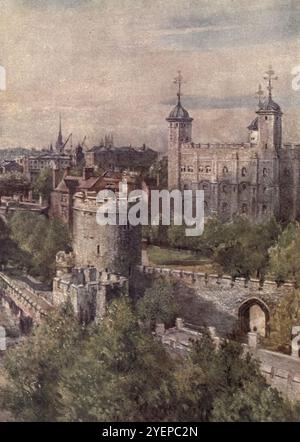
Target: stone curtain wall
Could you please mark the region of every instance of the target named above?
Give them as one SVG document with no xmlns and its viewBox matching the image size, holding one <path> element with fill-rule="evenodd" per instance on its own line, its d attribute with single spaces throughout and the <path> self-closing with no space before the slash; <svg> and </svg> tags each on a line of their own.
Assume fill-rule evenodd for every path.
<svg viewBox="0 0 300 442">
<path fill-rule="evenodd" d="M 231 277 L 227 276 L 220 277 L 213 274 L 196 273 L 188 271 L 176 270 L 165 268 L 139 266 L 137 275 L 136 290 L 140 295 L 143 288 L 149 286 L 152 279 L 161 276 L 173 281 L 176 285 L 176 298 L 180 306 L 180 314 L 186 322 L 199 326 L 210 326 L 215 327 L 218 333 L 223 336 L 235 330 L 239 330 L 239 311 L 241 306 L 248 301 L 257 301 L 265 306 L 270 314 L 280 299 L 294 290 L 293 284 L 287 283 L 278 287 L 276 283 L 271 281 L 265 281 L 262 285 L 259 280 L 253 279 L 247 280 L 243 278 L 237 278 L 233 281 Z"/>
</svg>

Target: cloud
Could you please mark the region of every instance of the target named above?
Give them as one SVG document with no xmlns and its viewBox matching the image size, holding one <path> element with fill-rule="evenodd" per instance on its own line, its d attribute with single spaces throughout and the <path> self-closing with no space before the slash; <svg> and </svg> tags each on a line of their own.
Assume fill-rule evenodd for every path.
<svg viewBox="0 0 300 442">
<path fill-rule="evenodd" d="M 193 50 L 198 49 L 207 50 L 225 47 L 233 47 L 272 43 L 279 41 L 291 39 L 300 35 L 299 23 L 300 21 L 300 8 L 295 2 L 283 3 L 278 1 L 263 7 L 264 3 L 259 7 L 255 8 L 251 7 L 241 7 L 234 1 L 236 8 L 224 7 L 220 7 L 214 11 L 206 10 L 199 12 L 195 9 L 186 15 L 170 17 L 169 28 L 160 30 L 160 45 L 179 50 Z"/>
</svg>

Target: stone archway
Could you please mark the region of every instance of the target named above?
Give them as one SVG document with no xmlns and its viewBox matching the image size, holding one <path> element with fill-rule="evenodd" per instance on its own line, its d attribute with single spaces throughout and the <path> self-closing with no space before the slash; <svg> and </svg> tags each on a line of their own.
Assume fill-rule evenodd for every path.
<svg viewBox="0 0 300 442">
<path fill-rule="evenodd" d="M 251 298 L 246 301 L 240 306 L 239 311 L 239 316 L 240 328 L 243 333 L 254 332 L 258 333 L 264 337 L 268 336 L 269 332 L 269 328 L 270 312 L 268 306 L 261 300 L 257 298 Z"/>
</svg>

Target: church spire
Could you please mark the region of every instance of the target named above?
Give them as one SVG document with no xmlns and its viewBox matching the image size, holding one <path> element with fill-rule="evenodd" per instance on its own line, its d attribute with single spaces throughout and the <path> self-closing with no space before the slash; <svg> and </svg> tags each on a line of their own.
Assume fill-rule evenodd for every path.
<svg viewBox="0 0 300 442">
<path fill-rule="evenodd" d="M 63 145 L 62 127 L 61 116 L 61 112 L 59 115 L 59 130 L 58 137 L 56 143 L 56 149 L 60 151 L 62 149 Z"/>
</svg>

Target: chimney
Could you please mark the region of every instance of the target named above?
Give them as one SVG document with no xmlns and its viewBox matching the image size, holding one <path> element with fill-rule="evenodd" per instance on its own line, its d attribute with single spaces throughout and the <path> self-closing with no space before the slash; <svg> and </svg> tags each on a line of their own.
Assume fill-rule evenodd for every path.
<svg viewBox="0 0 300 442">
<path fill-rule="evenodd" d="M 83 170 L 83 179 L 86 180 L 90 178 L 91 177 L 93 177 L 94 173 L 94 169 L 91 167 L 85 167 Z"/>
</svg>

